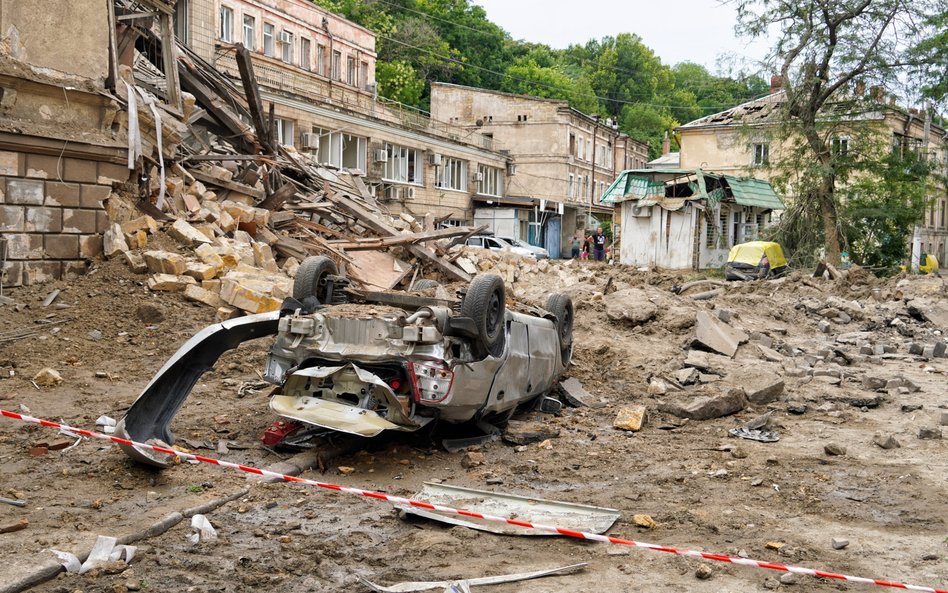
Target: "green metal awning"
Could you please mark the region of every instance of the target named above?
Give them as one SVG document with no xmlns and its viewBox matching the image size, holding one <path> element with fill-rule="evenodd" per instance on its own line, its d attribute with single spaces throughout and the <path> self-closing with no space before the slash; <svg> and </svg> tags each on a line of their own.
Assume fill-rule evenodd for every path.
<svg viewBox="0 0 948 593">
<path fill-rule="evenodd" d="M 767 181 L 751 178 L 740 178 L 724 175 L 736 203 L 741 205 L 779 210 L 784 209 L 784 204 Z"/>
</svg>

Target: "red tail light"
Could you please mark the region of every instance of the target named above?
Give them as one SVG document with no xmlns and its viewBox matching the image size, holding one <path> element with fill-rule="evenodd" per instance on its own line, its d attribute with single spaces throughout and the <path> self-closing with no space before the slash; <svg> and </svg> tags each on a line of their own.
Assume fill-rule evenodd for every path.
<svg viewBox="0 0 948 593">
<path fill-rule="evenodd" d="M 454 375 L 453 371 L 441 365 L 434 363 L 408 362 L 408 373 L 412 387 L 413 397 L 417 403 L 438 403 L 447 398 L 453 385 Z"/>
</svg>

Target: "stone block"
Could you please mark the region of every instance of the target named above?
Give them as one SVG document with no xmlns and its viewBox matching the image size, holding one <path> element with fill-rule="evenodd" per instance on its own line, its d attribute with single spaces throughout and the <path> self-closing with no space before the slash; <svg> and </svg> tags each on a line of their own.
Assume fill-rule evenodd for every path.
<svg viewBox="0 0 948 593">
<path fill-rule="evenodd" d="M 196 285 L 187 285 L 184 290 L 184 295 L 186 299 L 217 308 L 223 307 L 225 304 L 218 294 L 214 293 Z"/>
<path fill-rule="evenodd" d="M 7 287 L 16 287 L 22 285 L 23 271 L 23 262 L 17 261 L 8 261 L 4 263 L 0 269 L 0 286 Z"/>
<path fill-rule="evenodd" d="M 169 235 L 181 244 L 185 246 L 192 246 L 202 244 L 207 244 L 211 243 L 211 239 L 196 229 L 189 223 L 182 219 L 177 219 L 168 231 Z"/>
<path fill-rule="evenodd" d="M 14 260 L 26 260 L 43 259 L 44 255 L 43 236 L 38 234 L 12 233 L 8 233 L 3 236 L 7 239 L 6 255 L 7 259 Z"/>
<path fill-rule="evenodd" d="M 81 261 L 66 261 L 62 262 L 62 274 L 61 278 L 68 279 L 73 279 L 87 274 L 91 266 L 91 261 L 87 260 Z"/>
<path fill-rule="evenodd" d="M 26 169 L 25 176 L 30 178 L 51 179 L 57 179 L 62 178 L 62 160 L 57 156 L 53 156 L 37 154 L 26 154 Z"/>
<path fill-rule="evenodd" d="M 87 235 L 79 237 L 80 247 L 80 257 L 85 258 L 91 258 L 101 256 L 103 252 L 103 237 L 100 235 Z"/>
<path fill-rule="evenodd" d="M 748 401 L 754 404 L 761 405 L 773 402 L 779 399 L 785 389 L 784 381 L 780 379 L 769 379 L 771 380 L 759 381 L 745 385 L 745 391 Z"/>
<path fill-rule="evenodd" d="M 144 249 L 147 245 L 147 233 L 143 230 L 138 230 L 131 233 L 125 233 L 125 239 L 130 249 Z"/>
<path fill-rule="evenodd" d="M 20 176 L 26 172 L 21 168 L 24 163 L 24 156 L 22 153 L 10 151 L 0 151 L 0 175 L 11 176 Z"/>
<path fill-rule="evenodd" d="M 59 261 L 33 261 L 31 262 L 24 262 L 23 273 L 23 285 L 29 286 L 30 285 L 42 284 L 62 278 L 63 272 L 63 264 Z"/>
<path fill-rule="evenodd" d="M 148 270 L 153 273 L 159 273 L 175 275 L 180 275 L 184 274 L 187 268 L 187 262 L 181 255 L 163 251 L 146 251 L 143 254 Z"/>
<path fill-rule="evenodd" d="M 128 181 L 131 173 L 126 164 L 120 164 L 104 162 L 97 163 L 97 183 L 105 185 L 110 185 L 114 183 L 124 183 Z"/>
<path fill-rule="evenodd" d="M 121 225 L 115 222 L 103 235 L 103 253 L 106 258 L 111 258 L 129 250 Z"/>
<path fill-rule="evenodd" d="M 103 207 L 103 201 L 107 199 L 111 193 L 111 187 L 102 185 L 82 184 L 80 192 L 80 205 L 84 208 L 89 208 L 98 209 Z"/>
<path fill-rule="evenodd" d="M 252 247 L 254 255 L 254 262 L 255 266 L 264 270 L 275 273 L 279 271 L 277 264 L 273 255 L 271 247 L 268 245 L 260 243 L 253 243 Z"/>
<path fill-rule="evenodd" d="M 7 179 L 7 187 L 5 200 L 7 204 L 37 205 L 35 206 L 43 205 L 45 198 L 45 186 L 44 181 L 33 179 Z"/>
<path fill-rule="evenodd" d="M 64 213 L 62 209 L 54 208 L 26 207 L 25 228 L 26 232 L 58 233 L 63 231 L 63 219 Z"/>
<path fill-rule="evenodd" d="M 153 291 L 179 292 L 184 291 L 187 286 L 192 285 L 196 285 L 196 281 L 192 278 L 187 276 L 182 276 L 171 274 L 158 273 L 150 277 L 147 282 L 147 287 Z"/>
<path fill-rule="evenodd" d="M 224 321 L 242 316 L 242 312 L 236 308 L 226 307 L 218 307 L 216 314 L 216 319 L 219 321 Z"/>
<path fill-rule="evenodd" d="M 62 209 L 62 232 L 66 233 L 89 234 L 94 234 L 97 232 L 96 223 L 96 211 L 89 210 Z"/>
<path fill-rule="evenodd" d="M 263 227 L 268 224 L 271 213 L 271 211 L 266 209 L 260 208 L 253 208 L 253 218 L 252 222 L 259 227 Z"/>
<path fill-rule="evenodd" d="M 219 255 L 215 247 L 208 245 L 200 245 L 195 250 L 196 255 L 200 258 L 202 262 L 219 270 L 223 270 L 225 267 L 224 259 Z"/>
<path fill-rule="evenodd" d="M 217 222 L 221 229 L 226 233 L 233 232 L 237 228 L 238 222 L 231 214 L 221 209 L 219 219 Z"/>
<path fill-rule="evenodd" d="M 737 351 L 738 346 L 748 340 L 747 334 L 731 326 L 716 319 L 705 311 L 698 311 L 696 318 L 696 332 L 695 343 L 705 348 L 730 357 L 734 356 Z"/>
<path fill-rule="evenodd" d="M 64 158 L 63 162 L 62 179 L 69 182 L 90 183 L 96 183 L 98 178 L 97 167 L 97 163 L 93 161 L 71 158 Z"/>
<path fill-rule="evenodd" d="M 189 214 L 195 214 L 201 210 L 201 206 L 200 202 L 196 196 L 189 193 L 182 195 L 183 201 L 186 209 Z"/>
<path fill-rule="evenodd" d="M 144 230 L 152 235 L 158 231 L 158 224 L 151 216 L 146 215 L 141 217 L 121 223 L 121 228 L 124 233 L 130 233 L 139 230 Z"/>
<path fill-rule="evenodd" d="M 630 431 L 640 431 L 646 419 L 646 408 L 643 406 L 629 406 L 620 409 L 613 423 L 614 428 Z"/>
<path fill-rule="evenodd" d="M 192 277 L 199 281 L 211 280 L 217 276 L 223 269 L 201 262 L 188 262 L 185 275 Z"/>
<path fill-rule="evenodd" d="M 23 232 L 25 229 L 25 208 L 22 206 L 0 206 L 0 232 L 6 233 L 11 232 Z"/>
<path fill-rule="evenodd" d="M 46 198 L 45 203 L 49 206 L 58 206 L 75 208 L 80 206 L 81 202 L 80 194 L 82 186 L 80 184 L 55 181 L 46 181 Z"/>
<path fill-rule="evenodd" d="M 141 274 L 147 272 L 148 270 L 147 264 L 142 256 L 136 252 L 130 251 L 125 251 L 123 254 L 126 264 L 132 272 Z"/>
<path fill-rule="evenodd" d="M 742 389 L 731 389 L 724 393 L 713 396 L 695 397 L 680 401 L 660 404 L 659 410 L 683 418 L 695 420 L 706 420 L 730 415 L 743 410 L 746 405 L 745 395 Z"/>
<path fill-rule="evenodd" d="M 221 283 L 220 279 L 213 279 L 211 280 L 205 280 L 201 282 L 201 287 L 209 291 L 216 293 L 220 292 Z"/>
<path fill-rule="evenodd" d="M 79 259 L 79 241 L 77 235 L 55 234 L 44 235 L 44 249 L 47 257 L 53 259 Z"/>
<path fill-rule="evenodd" d="M 242 222 L 246 223 L 253 222 L 255 218 L 255 212 L 253 207 L 235 202 L 231 200 L 226 200 L 221 203 L 221 209 L 229 214 L 238 222 Z"/>
<path fill-rule="evenodd" d="M 220 297 L 229 305 L 250 313 L 260 313 L 278 310 L 281 304 L 281 300 L 271 296 L 274 287 L 272 283 L 262 280 L 246 277 L 236 278 L 226 277 L 222 279 Z"/>
</svg>

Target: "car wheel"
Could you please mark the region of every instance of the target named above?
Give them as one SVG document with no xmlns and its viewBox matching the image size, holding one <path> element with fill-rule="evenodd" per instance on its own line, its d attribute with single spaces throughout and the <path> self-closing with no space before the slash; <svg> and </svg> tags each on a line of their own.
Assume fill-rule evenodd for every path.
<svg viewBox="0 0 948 593">
<path fill-rule="evenodd" d="M 478 343 L 475 349 L 475 353 L 499 356 L 503 353 L 505 342 L 505 290 L 503 281 L 500 276 L 489 274 L 475 277 L 469 287 L 461 305 L 461 315 L 473 319 L 478 331 Z"/>
<path fill-rule="evenodd" d="M 436 288 L 441 285 L 439 282 L 429 279 L 421 279 L 416 281 L 411 290 L 423 290 L 432 288 Z"/>
<path fill-rule="evenodd" d="M 572 331 L 573 327 L 574 313 L 573 305 L 571 299 L 568 295 L 560 293 L 554 293 L 549 296 L 546 305 L 546 309 L 556 317 L 556 328 L 559 340 L 561 358 L 564 365 L 568 365 L 571 357 L 573 338 Z"/>
<path fill-rule="evenodd" d="M 310 296 L 315 296 L 321 300 L 326 296 L 321 292 L 325 285 L 325 276 L 338 274 L 336 263 L 326 256 L 311 256 L 304 259 L 297 271 L 293 285 L 293 296 L 296 300 L 301 301 Z"/>
</svg>

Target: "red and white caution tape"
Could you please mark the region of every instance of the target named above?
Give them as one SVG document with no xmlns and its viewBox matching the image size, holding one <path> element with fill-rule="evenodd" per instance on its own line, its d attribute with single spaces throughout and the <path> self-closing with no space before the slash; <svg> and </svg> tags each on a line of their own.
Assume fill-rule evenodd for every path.
<svg viewBox="0 0 948 593">
<path fill-rule="evenodd" d="M 114 436 L 68 426 L 58 423 L 0 409 L 1 416 L 60 430 L 64 429 L 76 434 L 149 450 L 258 475 L 388 502 L 397 505 L 411 506 L 433 511 L 517 526 L 580 539 L 644 548 L 650 550 L 753 567 L 872 585 L 931 593 L 948 593 L 948 589 L 942 589 L 846 575 L 784 564 L 678 548 L 572 530 L 497 516 L 478 513 L 390 495 L 379 492 L 321 482 L 183 452 L 168 448 L 129 440 Z"/>
</svg>

